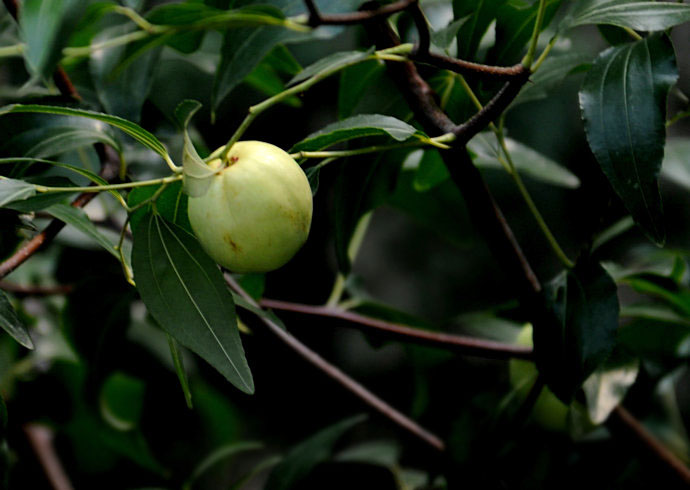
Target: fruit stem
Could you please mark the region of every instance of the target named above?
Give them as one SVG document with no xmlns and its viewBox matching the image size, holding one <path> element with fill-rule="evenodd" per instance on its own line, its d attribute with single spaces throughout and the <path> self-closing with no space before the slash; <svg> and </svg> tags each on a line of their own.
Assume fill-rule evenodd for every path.
<svg viewBox="0 0 690 490">
<path fill-rule="evenodd" d="M 528 51 L 522 61 L 522 65 L 529 69 L 533 62 L 541 29 L 545 15 L 546 5 L 546 0 L 540 0 L 534 27 L 529 46 Z"/>
<path fill-rule="evenodd" d="M 164 184 L 168 184 L 182 179 L 183 175 L 174 175 L 163 178 L 117 184 L 77 187 L 54 187 L 35 185 L 35 190 L 40 193 L 61 192 L 98 192 L 111 190 L 128 189 L 132 188 Z"/>
</svg>

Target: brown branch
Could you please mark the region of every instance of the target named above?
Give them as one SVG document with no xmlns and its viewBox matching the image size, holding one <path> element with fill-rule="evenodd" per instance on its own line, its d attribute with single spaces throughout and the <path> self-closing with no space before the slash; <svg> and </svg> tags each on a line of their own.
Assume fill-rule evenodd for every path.
<svg viewBox="0 0 690 490">
<path fill-rule="evenodd" d="M 411 5 L 416 3 L 418 0 L 403 0 L 388 4 L 377 9 L 341 14 L 321 14 L 318 10 L 313 0 L 304 0 L 310 15 L 308 23 L 310 26 L 315 27 L 322 25 L 351 25 L 360 24 L 375 19 L 384 18 L 406 9 Z"/>
<path fill-rule="evenodd" d="M 422 57 L 429 54 L 430 46 L 430 34 L 428 22 L 420 6 L 418 1 L 412 4 L 409 9 L 418 32 L 419 40 L 415 50 L 418 55 Z"/>
<path fill-rule="evenodd" d="M 507 67 L 487 65 L 471 62 L 431 52 L 424 53 L 420 50 L 416 49 L 408 56 L 412 60 L 424 64 L 451 71 L 469 77 L 480 77 L 496 79 L 512 79 L 521 75 L 526 69 L 520 64 Z"/>
<path fill-rule="evenodd" d="M 30 423 L 24 426 L 24 432 L 43 469 L 48 480 L 54 490 L 73 490 L 73 487 L 65 471 L 52 443 L 54 435 L 51 429 L 42 425 Z"/>
<path fill-rule="evenodd" d="M 367 332 L 382 334 L 406 342 L 413 342 L 456 352 L 463 354 L 492 359 L 506 359 L 511 358 L 532 359 L 532 348 L 514 345 L 482 339 L 420 329 L 365 316 L 354 312 L 326 306 L 314 306 L 268 299 L 264 298 L 260 302 L 261 306 L 273 309 L 339 319 L 344 320 L 347 327 L 354 328 Z"/>
<path fill-rule="evenodd" d="M 690 485 L 690 468 L 652 435 L 644 426 L 644 425 L 623 407 L 620 405 L 614 409 L 606 424 L 614 431 L 624 427 L 626 435 L 633 435 L 639 444 L 660 462 L 673 471 L 680 481 L 687 485 Z"/>
<path fill-rule="evenodd" d="M 63 295 L 71 293 L 74 287 L 72 285 L 40 286 L 28 286 L 0 280 L 0 289 L 12 293 L 17 296 L 42 296 Z"/>
<path fill-rule="evenodd" d="M 387 403 L 348 375 L 313 351 L 291 334 L 265 316 L 257 316 L 267 326 L 270 331 L 289 347 L 303 358 L 385 417 L 437 450 L 441 452 L 445 450 L 445 444 L 441 439 Z M 226 273 L 225 278 L 228 285 L 254 307 L 261 308 L 252 297 L 246 293 L 230 274 Z"/>
</svg>

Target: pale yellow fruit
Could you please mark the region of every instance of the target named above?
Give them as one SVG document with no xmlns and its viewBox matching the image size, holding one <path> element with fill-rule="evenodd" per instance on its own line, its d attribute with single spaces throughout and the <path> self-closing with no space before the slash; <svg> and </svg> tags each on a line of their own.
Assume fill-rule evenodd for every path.
<svg viewBox="0 0 690 490">
<path fill-rule="evenodd" d="M 534 421 L 545 429 L 557 432 L 568 432 L 569 407 L 559 400 L 548 387 L 544 387 L 533 408 L 532 414 Z M 534 363 L 528 361 L 512 359 L 509 363 L 509 374 L 511 386 L 518 390 L 518 396 L 524 400 L 527 396 L 533 384 L 536 380 L 538 372 Z M 521 331 L 517 339 L 518 344 L 526 346 L 532 346 L 532 326 L 528 324 Z"/>
<path fill-rule="evenodd" d="M 242 141 L 234 144 L 228 154 L 227 167 L 218 159 L 208 162 L 211 167 L 222 169 L 213 179 L 207 192 L 202 196 L 189 198 L 188 215 L 193 230 L 205 251 L 219 264 L 234 272 L 266 272 L 280 267 L 290 260 L 305 242 L 310 229 L 312 214 L 312 192 L 307 178 L 300 166 L 283 150 L 273 145 L 258 141 Z"/>
</svg>

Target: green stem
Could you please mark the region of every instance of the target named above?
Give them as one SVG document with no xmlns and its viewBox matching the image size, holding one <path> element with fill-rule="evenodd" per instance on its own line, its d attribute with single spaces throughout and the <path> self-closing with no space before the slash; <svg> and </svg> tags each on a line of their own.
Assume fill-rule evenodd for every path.
<svg viewBox="0 0 690 490">
<path fill-rule="evenodd" d="M 118 253 L 119 258 L 123 271 L 126 281 L 133 286 L 136 287 L 133 277 L 133 273 L 127 264 L 124 254 L 123 247 L 125 237 L 126 233 L 127 227 L 130 221 L 130 215 L 128 215 L 126 220 L 122 228 L 117 246 L 116 245 L 115 249 Z"/>
<path fill-rule="evenodd" d="M 396 149 L 414 147 L 432 146 L 447 149 L 446 143 L 451 142 L 455 139 L 455 135 L 451 133 L 432 138 L 424 138 L 419 140 L 399 143 L 398 144 L 378 145 L 368 147 L 349 150 L 319 151 L 302 151 L 289 154 L 293 159 L 303 158 L 339 158 L 379 152 Z"/>
<path fill-rule="evenodd" d="M 643 39 L 643 37 L 631 28 L 629 27 L 623 27 L 623 28 L 627 34 L 628 33 L 633 39 L 638 40 L 638 41 Z"/>
<path fill-rule="evenodd" d="M 13 57 L 23 56 L 22 55 L 25 49 L 25 45 L 21 43 L 13 45 L 0 47 L 0 58 Z"/>
<path fill-rule="evenodd" d="M 62 52 L 64 57 L 82 57 L 91 55 L 91 53 L 101 50 L 128 44 L 145 38 L 151 35 L 149 31 L 139 30 L 141 31 L 136 31 L 112 38 L 102 42 L 81 47 L 65 47 Z"/>
<path fill-rule="evenodd" d="M 534 73 L 537 71 L 547 57 L 550 52 L 555 44 L 559 36 L 554 35 L 548 43 L 544 50 L 543 50 L 541 54 L 532 66 L 531 68 L 531 72 Z"/>
<path fill-rule="evenodd" d="M 348 257 L 352 263 L 355 259 L 360 249 L 367 231 L 373 212 L 369 212 L 362 217 L 356 227 L 348 247 Z M 346 278 L 340 273 L 338 273 L 332 290 L 326 303 L 326 306 L 333 307 L 339 303 L 344 291 Z"/>
<path fill-rule="evenodd" d="M 546 8 L 546 0 L 540 0 L 536 19 L 527 54 L 522 61 L 522 65 L 528 68 L 530 68 L 533 62 L 537 47 L 537 45 L 543 22 Z"/>
<path fill-rule="evenodd" d="M 677 113 L 671 118 L 666 122 L 666 127 L 669 127 L 679 121 L 687 117 L 690 117 L 690 110 L 685 110 L 687 111 L 682 111 Z"/>
<path fill-rule="evenodd" d="M 157 29 L 159 26 L 154 25 L 149 22 L 143 17 L 139 15 L 136 11 L 128 7 L 118 5 L 113 8 L 113 12 L 123 15 L 127 17 L 131 20 L 139 27 L 143 30 L 153 34 L 157 33 Z"/>
<path fill-rule="evenodd" d="M 97 192 L 122 189 L 128 189 L 138 187 L 166 184 L 174 182 L 182 179 L 183 175 L 174 175 L 168 177 L 156 179 L 117 184 L 102 185 L 81 187 L 53 187 L 37 185 L 35 186 L 35 190 L 40 193 L 61 192 Z"/>
<path fill-rule="evenodd" d="M 522 197 L 552 249 L 555 254 L 566 268 L 570 268 L 574 267 L 574 263 L 565 254 L 546 223 L 528 191 L 525 186 L 515 166 L 506 144 L 503 132 L 503 119 L 501 117 L 499 127 L 492 123 L 488 124 L 490 128 L 494 133 L 501 149 L 505 156 L 505 161 L 498 156 L 497 158 L 507 171 L 515 183 Z M 464 77 L 459 76 L 460 81 L 468 95 L 478 109 L 480 111 L 483 107 Z"/>
<path fill-rule="evenodd" d="M 398 46 L 393 49 L 387 49 L 375 52 L 372 56 L 342 65 L 330 68 L 316 74 L 310 78 L 271 97 L 258 104 L 250 107 L 247 115 L 230 139 L 223 150 L 221 156 L 222 161 L 227 160 L 228 154 L 233 145 L 237 142 L 250 126 L 253 122 L 261 113 L 291 96 L 307 90 L 315 84 L 345 68 L 364 61 L 375 59 L 381 55 L 385 56 L 393 54 L 393 55 L 412 51 L 412 45 L 407 44 Z"/>
</svg>

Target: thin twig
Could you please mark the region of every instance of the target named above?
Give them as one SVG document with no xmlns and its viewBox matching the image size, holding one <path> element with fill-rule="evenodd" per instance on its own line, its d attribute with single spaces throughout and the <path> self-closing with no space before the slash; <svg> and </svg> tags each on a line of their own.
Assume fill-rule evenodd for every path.
<svg viewBox="0 0 690 490">
<path fill-rule="evenodd" d="M 627 434 L 633 434 L 640 444 L 668 468 L 672 469 L 676 476 L 685 484 L 690 485 L 690 468 L 651 434 L 638 419 L 633 416 L 630 412 L 623 407 L 619 405 L 612 413 L 607 423 L 610 428 L 624 427 Z"/>
<path fill-rule="evenodd" d="M 414 50 L 408 57 L 414 61 L 458 73 L 470 77 L 478 77 L 497 79 L 512 79 L 516 77 L 520 77 L 524 72 L 524 67 L 520 64 L 509 66 L 497 66 L 480 64 L 431 52 L 424 53 L 420 50 Z"/>
<path fill-rule="evenodd" d="M 304 0 L 310 15 L 308 22 L 310 26 L 315 27 L 322 25 L 351 25 L 358 24 L 375 19 L 384 18 L 406 9 L 411 5 L 417 2 L 417 0 L 403 0 L 385 5 L 375 10 L 362 11 L 342 14 L 323 14 L 319 12 L 313 0 Z"/>
<path fill-rule="evenodd" d="M 382 415 L 440 452 L 445 451 L 445 444 L 441 439 L 390 405 L 338 368 L 327 361 L 288 332 L 265 316 L 257 317 L 267 326 L 272 333 L 298 354 L 325 374 L 333 379 L 346 389 L 377 411 Z M 225 278 L 228 285 L 254 307 L 260 307 L 252 297 L 246 293 L 230 274 L 226 273 Z"/>
<path fill-rule="evenodd" d="M 274 309 L 299 313 L 340 319 L 345 321 L 346 326 L 368 332 L 373 332 L 391 337 L 398 340 L 417 343 L 484 358 L 499 359 L 517 358 L 524 359 L 532 359 L 532 348 L 514 345 L 482 339 L 420 329 L 369 317 L 335 307 L 307 305 L 263 298 L 260 302 L 261 306 Z"/>
<path fill-rule="evenodd" d="M 65 471 L 52 443 L 54 435 L 52 430 L 45 426 L 31 423 L 24 426 L 24 432 L 44 471 L 49 482 L 54 490 L 73 490 L 73 487 L 66 472 Z"/>
<path fill-rule="evenodd" d="M 41 296 L 64 295 L 69 294 L 74 288 L 74 286 L 70 284 L 50 286 L 22 285 L 11 282 L 0 280 L 0 289 L 6 291 L 13 293 L 16 296 Z"/>
</svg>

